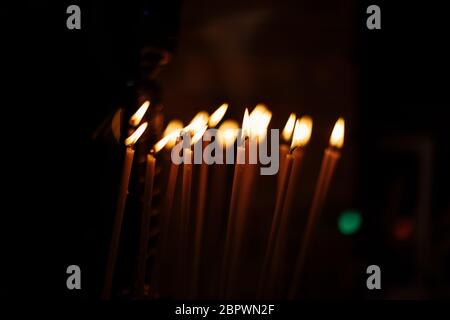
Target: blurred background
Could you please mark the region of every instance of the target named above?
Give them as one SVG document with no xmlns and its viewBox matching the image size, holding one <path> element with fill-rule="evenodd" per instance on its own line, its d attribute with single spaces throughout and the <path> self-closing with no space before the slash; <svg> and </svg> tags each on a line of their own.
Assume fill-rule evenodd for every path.
<svg viewBox="0 0 450 320">
<path fill-rule="evenodd" d="M 381 30 L 367 30 L 366 25 L 368 1 L 293 0 L 277 1 L 164 1 L 148 0 L 135 2 L 78 1 L 82 14 L 82 30 L 67 30 L 65 9 L 72 3 L 30 2 L 1 5 L 2 77 L 5 110 L 3 132 L 7 145 L 5 184 L 9 186 L 5 199 L 5 221 L 2 232 L 7 280 L 0 294 L 7 296 L 21 296 L 29 289 L 25 275 L 28 268 L 37 268 L 36 287 L 52 295 L 96 299 L 101 284 L 114 203 L 112 199 L 118 178 L 113 175 L 121 166 L 120 150 L 107 139 L 93 139 L 93 133 L 121 107 L 127 116 L 137 108 L 143 97 L 151 98 L 158 111 L 158 120 L 152 119 L 156 131 L 174 117 L 187 122 L 200 110 L 214 111 L 223 101 L 231 104 L 227 116 L 241 122 L 244 109 L 264 102 L 273 112 L 271 128 L 282 128 L 291 112 L 310 115 L 314 122 L 312 138 L 305 157 L 298 197 L 293 209 L 296 218 L 291 228 L 292 251 L 303 229 L 324 149 L 336 119 L 342 115 L 346 121 L 345 144 L 317 230 L 305 271 L 307 279 L 301 298 L 410 299 L 445 298 L 450 296 L 450 195 L 448 101 L 446 90 L 448 67 L 444 5 L 437 2 L 416 6 L 408 2 L 376 2 L 381 8 Z M 82 293 L 65 291 L 65 266 L 78 263 L 86 276 Z M 369 291 L 366 287 L 366 267 L 373 263 L 382 269 L 382 290 Z M 250 243 L 246 264 L 250 270 L 259 263 Z M 255 223 L 255 233 L 265 234 L 269 217 L 263 217 Z M 252 210 L 256 215 L 266 204 L 262 195 Z M 17 141 L 7 139 L 14 133 Z M 17 133 L 19 125 L 25 129 Z"/>
</svg>

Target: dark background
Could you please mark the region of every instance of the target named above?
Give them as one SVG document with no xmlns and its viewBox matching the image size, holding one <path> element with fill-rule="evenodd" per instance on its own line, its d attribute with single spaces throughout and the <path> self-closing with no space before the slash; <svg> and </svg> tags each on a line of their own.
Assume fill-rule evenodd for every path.
<svg viewBox="0 0 450 320">
<path fill-rule="evenodd" d="M 1 275 L 0 294 L 7 297 L 97 298 L 102 277 L 111 210 L 108 206 L 108 195 L 114 191 L 113 174 L 120 168 L 120 160 L 105 163 L 103 149 L 92 140 L 92 133 L 120 104 L 133 110 L 129 81 L 137 78 L 139 48 L 149 43 L 174 55 L 158 76 L 166 119 L 179 118 L 186 122 L 200 109 L 211 111 L 223 101 L 231 103 L 230 115 L 239 121 L 244 107 L 266 102 L 274 113 L 272 127 L 282 127 L 290 112 L 311 115 L 315 121 L 309 156 L 304 160 L 311 170 L 304 174 L 304 198 L 309 199 L 319 170 L 320 158 L 336 117 L 345 116 L 347 126 L 345 148 L 323 215 L 310 269 L 316 271 L 308 285 L 307 296 L 315 298 L 433 298 L 449 296 L 450 209 L 449 200 L 449 141 L 447 80 L 448 60 L 446 13 L 448 8 L 442 2 L 376 1 L 382 12 L 382 30 L 368 30 L 365 26 L 367 1 L 263 1 L 229 2 L 192 0 L 184 3 L 149 1 L 141 4 L 77 1 L 82 11 L 82 30 L 66 30 L 67 2 L 53 3 L 49 1 L 0 4 L 2 138 L 3 142 L 2 165 Z M 337 231 L 336 220 L 341 210 L 357 208 L 364 218 L 361 230 L 353 236 L 344 236 Z M 367 292 L 365 268 L 371 264 L 380 265 L 383 273 L 382 292 Z M 79 264 L 83 273 L 81 293 L 66 290 L 66 266 Z M 402 221 L 415 230 L 405 238 L 394 235 Z M 295 208 L 301 213 L 307 206 L 306 201 Z"/>
</svg>

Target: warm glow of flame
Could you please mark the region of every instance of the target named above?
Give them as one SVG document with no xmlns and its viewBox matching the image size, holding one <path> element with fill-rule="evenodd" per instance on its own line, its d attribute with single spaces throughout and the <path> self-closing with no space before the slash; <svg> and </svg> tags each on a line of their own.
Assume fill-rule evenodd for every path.
<svg viewBox="0 0 450 320">
<path fill-rule="evenodd" d="M 221 146 L 225 146 L 227 148 L 233 145 L 237 137 L 239 129 L 239 127 L 238 123 L 234 120 L 225 120 L 221 125 L 218 130 L 218 134 L 217 136 L 218 142 Z"/>
<path fill-rule="evenodd" d="M 180 130 L 183 128 L 183 122 L 177 119 L 175 119 L 170 121 L 164 131 L 163 136 L 166 136 L 172 133 L 173 131 Z"/>
<path fill-rule="evenodd" d="M 183 123 L 179 120 L 172 120 L 167 126 L 163 134 L 163 138 L 155 144 L 153 148 L 155 152 L 159 152 L 160 150 L 166 146 L 171 149 L 176 143 L 177 139 L 179 136 L 183 128 Z"/>
<path fill-rule="evenodd" d="M 330 143 L 330 146 L 337 148 L 342 148 L 342 147 L 344 143 L 345 121 L 341 116 L 336 122 L 331 135 L 329 143 Z"/>
<path fill-rule="evenodd" d="M 221 121 L 225 114 L 228 108 L 228 104 L 227 103 L 223 103 L 215 112 L 213 112 L 209 118 L 209 120 L 208 124 L 210 128 L 213 128 L 214 127 Z"/>
<path fill-rule="evenodd" d="M 260 140 L 264 138 L 267 133 L 267 129 L 271 119 L 272 114 L 263 104 L 258 104 L 251 113 L 249 117 L 250 117 L 250 132 L 251 136 Z"/>
<path fill-rule="evenodd" d="M 205 111 L 200 111 L 191 121 L 188 126 L 185 127 L 183 131 L 188 131 L 192 135 L 193 135 L 203 128 L 208 122 L 209 118 L 209 114 Z"/>
<path fill-rule="evenodd" d="M 125 145 L 127 146 L 131 146 L 134 145 L 141 136 L 145 131 L 147 127 L 147 122 L 145 122 L 139 126 L 125 141 Z"/>
<path fill-rule="evenodd" d="M 166 136 L 165 136 L 154 145 L 153 149 L 156 153 L 158 152 L 168 144 L 172 138 L 172 136 L 176 136 L 173 131 L 173 133 Z"/>
<path fill-rule="evenodd" d="M 289 142 L 292 136 L 293 130 L 294 132 L 294 127 L 296 123 L 296 115 L 295 113 L 291 113 L 287 122 L 282 132 L 282 136 L 285 141 L 288 142 Z"/>
<path fill-rule="evenodd" d="M 150 103 L 147 99 L 136 112 L 137 113 L 133 114 L 129 121 L 130 125 L 131 125 L 134 127 L 138 126 L 149 107 L 150 105 Z"/>
<path fill-rule="evenodd" d="M 291 145 L 291 150 L 295 149 L 297 147 L 304 147 L 309 141 L 311 136 L 312 128 L 313 123 L 311 117 L 307 116 L 300 117 L 302 118 L 296 120 L 296 122 Z"/>
<path fill-rule="evenodd" d="M 269 110 L 266 105 L 260 103 L 258 104 L 257 104 L 252 112 L 262 112 L 269 111 Z"/>
<path fill-rule="evenodd" d="M 208 127 L 205 125 L 196 132 L 192 137 L 191 143 L 192 145 L 201 140 L 204 134 Z"/>
<path fill-rule="evenodd" d="M 160 140 L 166 139 L 165 138 L 170 135 L 170 139 L 166 142 L 165 146 L 168 148 L 172 148 L 175 146 L 176 142 L 177 139 L 180 134 L 182 129 L 183 129 L 183 123 L 179 120 L 171 120 L 164 131 L 163 136 L 164 138 Z"/>
<path fill-rule="evenodd" d="M 249 113 L 247 107 L 245 110 L 243 121 L 242 124 L 242 134 L 241 136 L 242 140 L 246 140 L 244 139 L 250 136 L 250 126 L 251 126 Z"/>
</svg>

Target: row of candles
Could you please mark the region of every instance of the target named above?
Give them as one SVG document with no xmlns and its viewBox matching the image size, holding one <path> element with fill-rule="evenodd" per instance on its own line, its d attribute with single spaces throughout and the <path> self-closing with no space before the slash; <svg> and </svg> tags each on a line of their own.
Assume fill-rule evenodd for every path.
<svg viewBox="0 0 450 320">
<path fill-rule="evenodd" d="M 190 213 L 193 194 L 193 148 L 199 142 L 204 150 L 211 139 L 203 139 L 209 128 L 215 128 L 222 120 L 228 108 L 228 104 L 223 104 L 211 115 L 203 111 L 198 113 L 186 127 L 178 120 L 171 121 L 164 132 L 162 139 L 156 143 L 147 155 L 145 181 L 140 228 L 139 255 L 136 278 L 136 297 L 144 298 L 150 221 L 156 166 L 156 155 L 165 147 L 168 151 L 181 146 L 183 162 L 179 165 L 171 161 L 165 192 L 160 235 L 158 242 L 158 262 L 152 281 L 157 283 L 161 274 L 161 258 L 166 249 L 176 187 L 181 188 L 178 232 L 179 250 L 177 261 L 181 276 L 190 277 L 188 296 L 195 297 L 198 289 L 203 230 L 204 232 L 206 194 L 208 187 L 208 164 L 202 162 L 199 168 L 196 195 L 196 209 L 194 213 Z M 224 120 L 218 128 L 217 141 L 227 156 L 230 150 L 236 150 L 232 185 L 228 211 L 225 241 L 220 272 L 219 298 L 232 298 L 232 288 L 237 279 L 241 249 L 253 186 L 257 175 L 257 164 L 250 160 L 249 145 L 253 142 L 259 145 L 266 137 L 272 114 L 266 106 L 259 104 L 250 112 L 246 108 L 241 127 L 233 120 Z M 312 119 L 306 115 L 298 119 L 295 114 L 291 114 L 282 132 L 283 141 L 279 148 L 279 170 L 277 176 L 277 189 L 272 220 L 256 295 L 261 298 L 274 287 L 274 283 L 283 269 L 283 258 L 286 253 L 286 235 L 290 212 L 294 200 L 305 147 L 308 143 L 312 132 Z M 296 293 L 312 233 L 325 199 L 344 141 L 344 120 L 340 117 L 333 128 L 328 146 L 325 150 L 319 175 L 308 215 L 307 223 L 297 260 L 289 295 L 292 299 Z M 131 171 L 133 166 L 134 146 L 143 133 L 147 130 L 147 122 L 141 123 L 146 113 L 150 111 L 150 102 L 146 101 L 129 120 L 132 132 L 125 140 L 126 149 L 106 270 L 102 295 L 105 300 L 110 298 L 119 245 Z M 189 136 L 191 144 L 187 146 L 179 142 L 181 136 Z M 192 238 L 193 256 L 189 256 L 189 242 Z M 180 182 L 178 175 L 180 165 L 182 170 Z M 235 145 L 236 140 L 243 141 L 241 145 Z M 192 237 L 190 225 L 194 227 Z M 240 133 L 242 140 L 236 139 Z M 190 274 L 186 275 L 186 270 L 191 270 Z"/>
</svg>

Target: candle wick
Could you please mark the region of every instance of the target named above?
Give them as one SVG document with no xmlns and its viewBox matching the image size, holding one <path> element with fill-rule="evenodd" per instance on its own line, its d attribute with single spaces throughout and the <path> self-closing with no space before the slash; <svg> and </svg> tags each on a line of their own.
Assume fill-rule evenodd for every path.
<svg viewBox="0 0 450 320">
<path fill-rule="evenodd" d="M 291 154 L 295 151 L 296 148 L 297 150 L 298 146 L 293 146 L 295 147 L 291 147 L 289 151 L 290 155 Z"/>
<path fill-rule="evenodd" d="M 333 151 L 335 152 L 339 152 L 340 150 L 341 149 L 333 145 L 329 145 L 329 147 L 328 148 Z"/>
</svg>

